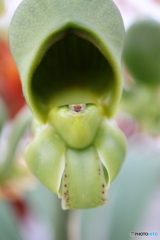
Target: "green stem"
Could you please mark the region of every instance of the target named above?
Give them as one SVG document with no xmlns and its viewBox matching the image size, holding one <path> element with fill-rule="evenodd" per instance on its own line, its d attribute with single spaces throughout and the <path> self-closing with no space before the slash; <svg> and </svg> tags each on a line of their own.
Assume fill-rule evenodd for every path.
<svg viewBox="0 0 160 240">
<path fill-rule="evenodd" d="M 56 221 L 54 221 L 54 228 L 55 232 L 54 236 L 54 240 L 69 240 L 68 237 L 68 220 L 70 211 L 68 210 L 65 211 L 61 209 L 61 202 L 57 197 L 57 199 L 56 203 L 54 203 L 56 206 L 56 211 L 55 209 L 54 213 L 56 217 Z"/>
</svg>

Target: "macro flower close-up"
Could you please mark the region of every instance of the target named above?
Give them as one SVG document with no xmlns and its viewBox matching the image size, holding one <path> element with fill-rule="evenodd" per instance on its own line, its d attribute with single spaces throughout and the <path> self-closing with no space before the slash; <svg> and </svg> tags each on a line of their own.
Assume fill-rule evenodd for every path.
<svg viewBox="0 0 160 240">
<path fill-rule="evenodd" d="M 159 179 L 160 163 L 160 11 L 160 0 L 154 0 L 12 0 L 0 0 L 0 154 L 0 240 L 113 240 L 146 239 L 159 239 L 160 205 Z"/>
</svg>

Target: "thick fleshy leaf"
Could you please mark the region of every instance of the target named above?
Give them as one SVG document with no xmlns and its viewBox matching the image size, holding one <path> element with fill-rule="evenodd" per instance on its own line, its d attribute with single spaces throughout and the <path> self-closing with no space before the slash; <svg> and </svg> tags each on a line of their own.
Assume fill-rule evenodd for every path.
<svg viewBox="0 0 160 240">
<path fill-rule="evenodd" d="M 109 117 L 114 114 L 118 104 L 121 93 L 121 54 L 123 45 L 124 33 L 124 28 L 121 16 L 117 8 L 112 0 L 94 0 L 90 1 L 82 0 L 24 0 L 17 9 L 12 21 L 10 31 L 10 41 L 11 49 L 19 69 L 20 73 L 25 97 L 36 117 L 42 122 L 46 122 L 48 117 L 48 113 L 53 107 L 68 104 L 91 103 L 100 103 L 104 106 L 105 115 Z"/>
<path fill-rule="evenodd" d="M 103 163 L 107 171 L 109 179 L 108 178 L 109 184 L 114 179 L 120 170 L 122 164 L 124 160 L 126 152 L 126 141 L 124 136 L 122 132 L 116 127 L 114 123 L 105 120 L 101 126 L 94 143 L 97 150 L 102 163 Z"/>
<path fill-rule="evenodd" d="M 75 111 L 76 110 L 72 109 L 75 105 L 58 107 L 53 109 L 50 114 L 50 118 L 51 124 L 53 124 L 58 132 L 65 142 L 67 146 L 78 149 L 87 147 L 88 145 L 92 144 L 94 138 L 96 134 L 101 121 L 102 121 L 102 113 L 101 108 L 93 104 L 84 104 L 84 106 L 82 105 L 76 105 L 76 107 L 80 106 L 80 112 L 79 110 Z"/>
<path fill-rule="evenodd" d="M 44 185 L 53 191 L 57 193 L 59 192 L 60 185 L 62 176 L 64 171 L 65 163 L 64 154 L 65 148 L 64 144 L 55 131 L 53 127 L 47 125 L 38 129 L 37 128 L 37 133 L 35 137 L 31 143 L 26 147 L 25 154 L 25 159 L 28 165 L 31 170 Z"/>
<path fill-rule="evenodd" d="M 101 163 L 96 150 L 93 146 L 90 147 L 83 150 L 79 150 L 67 149 L 66 154 L 66 164 L 65 171 L 63 177 L 61 189 L 62 193 L 61 192 L 62 198 L 62 207 L 65 209 L 74 208 L 72 209 L 78 208 L 76 209 L 90 208 L 105 204 L 106 202 L 106 194 L 105 196 L 106 183 Z"/>
<path fill-rule="evenodd" d="M 0 238 L 3 240 L 9 239 L 12 240 L 21 240 L 25 239 L 23 238 L 22 237 L 19 230 L 18 219 L 16 215 L 15 215 L 13 210 L 9 204 L 8 202 L 0 200 Z"/>
<path fill-rule="evenodd" d="M 160 29 L 160 23 L 153 19 L 149 18 L 144 18 L 146 19 L 141 19 L 134 22 L 128 30 L 126 35 L 126 39 L 125 41 L 123 57 L 126 65 L 130 71 L 135 80 L 141 83 L 151 86 L 155 86 L 160 85 Z"/>
</svg>

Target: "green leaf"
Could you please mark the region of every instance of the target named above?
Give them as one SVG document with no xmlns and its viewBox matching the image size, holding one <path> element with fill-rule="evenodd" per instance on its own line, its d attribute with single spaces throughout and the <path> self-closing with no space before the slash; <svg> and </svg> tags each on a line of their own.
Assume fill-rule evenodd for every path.
<svg viewBox="0 0 160 240">
<path fill-rule="evenodd" d="M 150 87 L 152 86 L 156 86 L 160 84 L 160 67 L 159 69 L 160 61 L 160 23 L 150 18 L 147 18 L 138 20 L 131 25 L 127 32 L 125 41 L 123 57 L 126 65 L 130 71 L 135 80 L 136 80 L 140 83 L 146 84 Z"/>
<path fill-rule="evenodd" d="M 18 227 L 18 223 L 16 218 L 13 212 L 10 208 L 12 207 L 8 205 L 11 204 L 4 201 L 0 201 L 0 239 L 3 240 L 9 239 L 10 240 L 22 240 L 22 236 L 21 238 Z"/>
</svg>

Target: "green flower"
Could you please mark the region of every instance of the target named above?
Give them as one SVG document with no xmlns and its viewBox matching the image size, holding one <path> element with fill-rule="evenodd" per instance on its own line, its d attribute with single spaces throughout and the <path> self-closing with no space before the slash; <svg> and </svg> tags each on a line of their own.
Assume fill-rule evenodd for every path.
<svg viewBox="0 0 160 240">
<path fill-rule="evenodd" d="M 10 29 L 10 41 L 11 49 L 19 70 L 22 82 L 23 90 L 26 100 L 37 120 L 34 126 L 34 138 L 25 150 L 25 158 L 32 172 L 39 178 L 42 183 L 62 197 L 63 208 L 88 208 L 103 205 L 106 201 L 105 191 L 117 174 L 123 161 L 125 153 L 125 140 L 120 131 L 109 120 L 116 112 L 121 94 L 122 83 L 121 76 L 121 57 L 124 35 L 124 29 L 121 15 L 112 0 L 94 0 L 90 1 L 82 0 L 24 0 L 18 8 L 13 18 Z"/>
<path fill-rule="evenodd" d="M 106 190 L 109 186 L 111 181 L 115 178 L 119 171 L 125 156 L 126 146 L 125 138 L 118 128 L 110 121 L 103 117 L 99 108 L 93 104 L 87 104 L 86 106 L 76 105 L 83 107 L 78 111 L 73 110 L 68 106 L 63 106 L 55 108 L 51 113 L 51 117 L 49 122 L 46 125 L 36 124 L 33 141 L 28 145 L 25 151 L 25 158 L 29 167 L 41 182 L 50 189 L 58 194 L 62 199 L 62 205 L 64 209 L 73 208 L 89 208 L 98 206 L 106 203 Z"/>
</svg>

